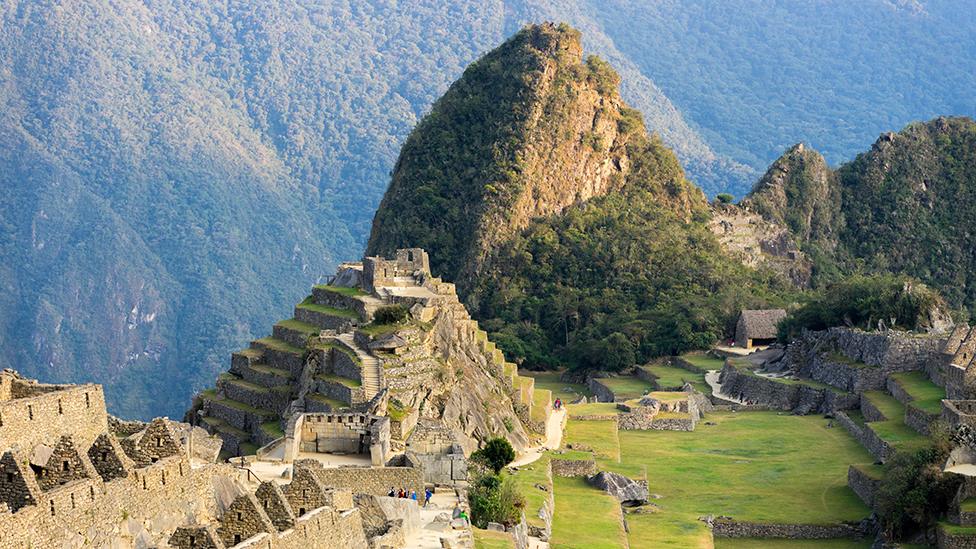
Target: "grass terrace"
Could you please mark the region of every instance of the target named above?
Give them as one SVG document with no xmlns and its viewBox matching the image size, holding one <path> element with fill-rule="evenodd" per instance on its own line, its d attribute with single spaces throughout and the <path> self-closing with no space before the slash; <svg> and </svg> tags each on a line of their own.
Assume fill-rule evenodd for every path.
<svg viewBox="0 0 976 549">
<path fill-rule="evenodd" d="M 327 285 L 315 285 L 314 288 L 339 294 L 344 296 L 351 297 L 365 296 L 369 294 L 358 288 Z"/>
<path fill-rule="evenodd" d="M 359 315 L 355 312 L 350 310 L 337 308 L 318 304 L 313 302 L 313 298 L 310 296 L 297 306 L 297 308 L 309 310 L 335 317 L 345 318 L 353 320 L 359 319 Z"/>
<path fill-rule="evenodd" d="M 361 381 L 332 374 L 317 374 L 314 378 L 324 381 L 339 383 L 349 388 L 358 388 L 362 386 Z"/>
<path fill-rule="evenodd" d="M 284 432 L 278 420 L 263 423 L 261 426 L 262 431 L 274 438 L 280 438 L 284 436 Z"/>
<path fill-rule="evenodd" d="M 609 415 L 614 414 L 619 414 L 620 412 L 617 408 L 616 403 L 600 403 L 577 404 L 567 406 L 568 413 L 570 418 L 577 418 L 584 419 L 588 417 Z"/>
<path fill-rule="evenodd" d="M 524 370 L 517 373 L 521 376 L 534 378 L 536 390 L 542 389 L 551 391 L 553 400 L 557 398 L 568 404 L 582 396 L 590 397 L 593 393 L 583 384 L 570 383 L 560 380 L 561 372 L 545 371 L 546 372 L 528 371 Z"/>
<path fill-rule="evenodd" d="M 912 449 L 920 447 L 927 443 L 928 439 L 911 428 L 904 423 L 905 409 L 904 405 L 892 396 L 882 391 L 868 391 L 862 394 L 874 406 L 889 420 L 885 421 L 869 422 L 865 425 L 881 438 L 897 449 Z"/>
<path fill-rule="evenodd" d="M 359 327 L 357 330 L 366 334 L 372 337 L 376 337 L 392 333 L 406 326 L 407 322 L 379 324 L 372 322 L 364 326 Z"/>
<path fill-rule="evenodd" d="M 300 355 L 304 354 L 305 350 L 301 348 L 292 345 L 284 341 L 271 337 L 267 337 L 256 340 L 256 342 L 265 346 L 266 347 L 277 351 Z"/>
<path fill-rule="evenodd" d="M 610 468 L 634 478 L 652 479 L 652 492 L 664 496 L 654 502 L 662 508 L 658 513 L 628 516 L 630 548 L 634 549 L 656 547 L 707 547 L 712 537 L 698 516 L 711 514 L 758 522 L 823 524 L 862 520 L 871 512 L 847 486 L 847 470 L 851 463 L 873 463 L 873 458 L 843 429 L 827 428 L 828 421 L 818 416 L 779 415 L 775 412 L 717 412 L 708 415 L 714 426 L 700 425 L 695 432 L 653 431 L 623 431 L 619 433 L 620 463 Z M 757 545 L 721 545 L 716 541 L 718 547 L 781 547 L 775 544 Z M 808 547 L 835 547 L 831 545 L 811 545 Z"/>
<path fill-rule="evenodd" d="M 911 405 L 931 414 L 939 414 L 941 410 L 941 401 L 946 398 L 945 390 L 932 382 L 924 372 L 920 371 L 894 373 L 890 377 L 912 398 Z"/>
<path fill-rule="evenodd" d="M 706 370 L 721 370 L 724 365 L 724 359 L 717 358 L 710 355 L 695 353 L 688 353 L 680 356 L 679 358 L 697 367 Z"/>
<path fill-rule="evenodd" d="M 347 408 L 350 406 L 343 402 L 318 393 L 310 393 L 305 397 L 319 403 L 329 405 L 331 409 L 335 411 Z"/>
<path fill-rule="evenodd" d="M 905 411 L 904 407 L 899 401 L 889 394 L 882 391 L 875 390 L 873 391 L 867 391 L 862 394 L 862 398 L 865 398 L 889 420 L 901 420 L 904 416 Z"/>
<path fill-rule="evenodd" d="M 651 374 L 656 378 L 657 388 L 680 388 L 686 383 L 690 383 L 700 392 L 707 395 L 711 393 L 711 389 L 705 381 L 704 374 L 698 374 L 682 368 L 660 364 L 654 364 L 640 367 Z"/>
<path fill-rule="evenodd" d="M 833 352 L 828 354 L 827 358 L 833 362 L 857 368 L 868 368 L 872 367 L 862 362 L 854 360 L 845 355 L 837 352 Z"/>
<path fill-rule="evenodd" d="M 619 438 L 616 422 L 607 420 L 571 420 L 567 424 L 563 437 L 564 446 L 571 443 L 582 443 L 593 449 L 593 456 L 601 467 L 610 467 L 619 463 L 621 459 Z"/>
<path fill-rule="evenodd" d="M 621 400 L 626 400 L 640 397 L 655 388 L 651 383 L 633 376 L 620 376 L 609 378 L 599 378 L 598 381 L 609 388 L 613 392 L 616 399 Z"/>
<path fill-rule="evenodd" d="M 356 364 L 361 366 L 362 362 L 359 356 L 354 351 L 343 344 L 329 341 L 318 341 L 312 345 L 312 349 L 325 350 L 323 351 L 333 350 L 344 353 L 348 357 Z"/>
<path fill-rule="evenodd" d="M 544 521 L 538 517 L 538 512 L 545 504 L 548 497 L 548 493 L 537 488 L 537 484 L 551 488 L 549 476 L 549 464 L 551 457 L 551 453 L 544 453 L 537 461 L 524 466 L 520 466 L 515 474 L 503 473 L 512 477 L 526 500 L 525 515 L 528 524 L 539 527 L 544 527 Z"/>
<path fill-rule="evenodd" d="M 533 394 L 533 399 L 531 411 L 531 419 L 534 421 L 546 421 L 546 411 L 552 402 L 552 396 L 550 391 L 536 387 Z"/>
<path fill-rule="evenodd" d="M 501 532 L 487 530 L 483 530 L 473 527 L 472 530 L 474 539 L 475 549 L 513 549 L 515 544 L 511 533 Z"/>
<path fill-rule="evenodd" d="M 603 492 L 590 487 L 582 478 L 565 478 L 557 477 L 552 480 L 555 499 L 555 507 L 552 536 L 550 540 L 550 546 L 562 549 L 618 549 L 626 546 L 627 536 L 622 523 L 620 506 L 617 500 Z"/>
</svg>

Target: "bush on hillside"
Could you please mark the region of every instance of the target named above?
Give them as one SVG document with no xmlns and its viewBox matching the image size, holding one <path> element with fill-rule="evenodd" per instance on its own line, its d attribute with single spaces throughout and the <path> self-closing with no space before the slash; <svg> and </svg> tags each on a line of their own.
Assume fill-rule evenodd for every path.
<svg viewBox="0 0 976 549">
<path fill-rule="evenodd" d="M 504 438 L 498 437 L 489 440 L 484 447 L 472 453 L 471 459 L 477 463 L 482 464 L 497 474 L 507 465 L 515 459 L 515 452 L 509 441 Z"/>
<path fill-rule="evenodd" d="M 388 306 L 384 306 L 377 309 L 374 314 L 373 320 L 375 324 L 394 324 L 402 322 L 406 320 L 409 313 L 407 309 L 402 305 L 392 305 Z"/>
<path fill-rule="evenodd" d="M 525 504 L 525 498 L 519 491 L 513 478 L 509 476 L 502 476 L 489 472 L 475 474 L 469 494 L 472 524 L 479 528 L 485 529 L 490 521 L 508 526 L 515 525 L 520 521 Z"/>
<path fill-rule="evenodd" d="M 907 330 L 924 330 L 930 328 L 934 319 L 948 317 L 947 307 L 938 292 L 909 277 L 886 274 L 872 275 L 856 275 L 827 287 L 815 295 L 790 315 L 780 324 L 779 333 L 781 340 L 788 340 L 799 334 L 803 329 L 822 330 L 837 326 L 847 326 L 873 330 L 881 323 L 890 328 L 899 328 Z"/>
</svg>

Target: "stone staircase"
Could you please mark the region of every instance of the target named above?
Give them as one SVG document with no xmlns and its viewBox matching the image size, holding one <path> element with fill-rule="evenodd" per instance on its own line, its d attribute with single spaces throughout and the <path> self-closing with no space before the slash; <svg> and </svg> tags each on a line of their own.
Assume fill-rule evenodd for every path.
<svg viewBox="0 0 976 549">
<path fill-rule="evenodd" d="M 348 332 L 337 335 L 337 339 L 343 343 L 357 355 L 361 365 L 361 378 L 364 391 L 365 400 L 370 400 L 382 389 L 383 381 L 383 373 L 381 361 L 361 347 L 355 340 L 353 333 Z"/>
</svg>

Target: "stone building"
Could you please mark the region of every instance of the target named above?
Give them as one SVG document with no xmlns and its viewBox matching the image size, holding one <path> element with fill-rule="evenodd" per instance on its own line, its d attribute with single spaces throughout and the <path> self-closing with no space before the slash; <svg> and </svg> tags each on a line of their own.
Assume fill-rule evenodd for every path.
<svg viewBox="0 0 976 549">
<path fill-rule="evenodd" d="M 327 487 L 318 476 L 299 467 L 292 482 L 283 488 L 266 482 L 252 491 L 245 472 L 228 464 L 215 462 L 214 440 L 189 427 L 160 418 L 148 423 L 108 420 L 100 385 L 47 385 L 23 378 L 11 370 L 0 374 L 0 547 L 14 549 L 51 549 L 65 547 L 155 547 L 309 549 L 341 547 L 367 548 L 360 510 L 354 506 L 351 491 Z M 186 445 L 193 441 L 201 450 L 193 450 Z"/>
<path fill-rule="evenodd" d="M 784 309 L 771 309 L 769 310 L 742 310 L 736 326 L 735 339 L 736 346 L 747 349 L 755 347 L 769 345 L 777 340 L 777 324 L 788 315 Z"/>
<path fill-rule="evenodd" d="M 301 453 L 320 453 L 368 455 L 373 465 L 382 466 L 387 462 L 390 456 L 390 420 L 386 417 L 356 412 L 337 412 L 333 413 L 310 413 L 296 414 L 290 419 L 284 438 L 284 462 L 288 463 L 296 460 Z"/>
<path fill-rule="evenodd" d="M 467 479 L 467 461 L 463 449 L 454 435 L 452 430 L 444 426 L 443 422 L 437 420 L 421 419 L 406 442 L 405 456 L 412 465 L 423 470 L 424 479 L 425 483 L 450 485 Z"/>
</svg>

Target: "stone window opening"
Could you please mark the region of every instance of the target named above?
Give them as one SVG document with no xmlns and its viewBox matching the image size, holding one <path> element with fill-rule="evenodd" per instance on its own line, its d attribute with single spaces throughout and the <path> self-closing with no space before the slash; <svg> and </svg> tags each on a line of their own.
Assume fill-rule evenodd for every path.
<svg viewBox="0 0 976 549">
<path fill-rule="evenodd" d="M 87 393 L 84 393 L 85 398 L 86 408 L 90 408 L 90 400 L 89 393 L 85 392 Z"/>
<path fill-rule="evenodd" d="M 95 499 L 95 493 L 94 488 L 93 486 L 89 486 L 90 498 L 93 502 Z"/>
<path fill-rule="evenodd" d="M 235 545 L 239 544 L 242 540 L 241 539 L 241 535 L 239 534 L 235 534 L 234 537 L 234 543 Z"/>
<path fill-rule="evenodd" d="M 13 483 L 14 479 L 14 473 L 12 472 L 7 472 L 6 475 L 6 481 L 8 484 Z"/>
<path fill-rule="evenodd" d="M 150 458 L 152 464 L 158 462 L 159 458 L 154 456 Z"/>
<path fill-rule="evenodd" d="M 300 507 L 299 510 L 299 516 L 303 516 L 305 513 L 305 509 L 304 507 Z"/>
<path fill-rule="evenodd" d="M 51 500 L 50 503 L 50 512 L 51 516 L 55 516 L 56 514 L 55 508 L 55 504 L 53 500 Z"/>
<path fill-rule="evenodd" d="M 161 474 L 161 484 L 165 486 L 166 484 L 166 475 L 164 470 Z"/>
<path fill-rule="evenodd" d="M 238 511 L 236 514 L 237 520 L 240 521 L 243 519 L 242 512 Z"/>
<path fill-rule="evenodd" d="M 181 462 L 179 465 L 179 475 L 182 476 L 184 475 L 182 464 Z"/>
<path fill-rule="evenodd" d="M 156 438 L 155 436 L 156 446 L 161 448 L 163 445 L 162 437 L 158 436 Z"/>
<path fill-rule="evenodd" d="M 195 536 L 191 535 L 189 537 L 189 546 L 191 547 L 195 547 L 196 545 L 196 540 Z"/>
<path fill-rule="evenodd" d="M 27 406 L 28 410 L 28 414 L 29 420 L 33 420 L 34 418 L 33 409 L 32 405 L 28 404 Z"/>
<path fill-rule="evenodd" d="M 100 461 L 107 461 L 108 453 L 108 452 L 104 450 L 101 452 Z"/>
<path fill-rule="evenodd" d="M 0 427 L 4 426 L 3 425 L 3 421 L 2 414 L 0 414 Z"/>
<path fill-rule="evenodd" d="M 65 472 L 70 472 L 70 464 L 68 460 L 64 460 L 62 463 L 62 471 Z"/>
<path fill-rule="evenodd" d="M 144 490 L 148 490 L 147 484 L 145 476 L 143 476 L 142 481 L 142 485 Z"/>
<path fill-rule="evenodd" d="M 62 400 L 60 399 L 58 399 L 58 411 L 59 415 L 63 415 L 63 409 Z"/>
<path fill-rule="evenodd" d="M 72 509 L 76 509 L 75 494 L 71 492 L 70 497 L 71 501 L 71 505 Z"/>
</svg>

